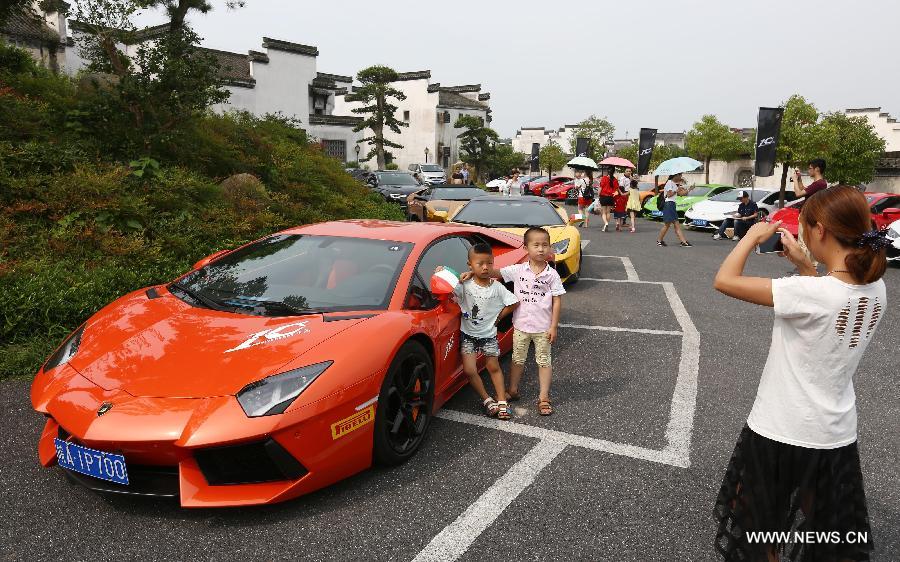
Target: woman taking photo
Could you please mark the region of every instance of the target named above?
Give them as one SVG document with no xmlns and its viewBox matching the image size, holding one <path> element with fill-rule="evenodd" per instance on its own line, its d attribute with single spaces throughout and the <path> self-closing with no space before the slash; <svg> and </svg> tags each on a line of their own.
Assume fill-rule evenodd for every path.
<svg viewBox="0 0 900 562">
<path fill-rule="evenodd" d="M 692 246 L 685 238 L 678 221 L 676 205 L 676 197 L 686 195 L 688 191 L 682 187 L 683 179 L 681 174 L 676 174 L 669 177 L 664 187 L 662 193 L 657 197 L 664 197 L 663 218 L 664 225 L 659 234 L 657 242 L 658 246 L 667 246 L 664 239 L 669 229 L 673 225 L 681 246 L 688 247 Z"/>
<path fill-rule="evenodd" d="M 887 307 L 884 281 L 887 239 L 884 231 L 875 230 L 865 197 L 852 187 L 838 186 L 814 195 L 805 203 L 800 215 L 805 243 L 816 259 L 828 268 L 821 278 L 795 239 L 777 223 L 756 223 L 721 265 L 713 286 L 728 296 L 775 309 L 772 339 L 752 410 L 739 437 L 719 492 L 714 512 L 718 522 L 716 548 L 725 560 L 777 561 L 822 561 L 869 560 L 872 543 L 857 444 L 857 417 L 852 377 Z M 743 276 L 744 265 L 756 246 L 776 233 L 780 231 L 786 257 L 795 264 L 801 275 L 776 279 Z M 749 542 L 747 533 L 755 531 L 834 534 L 838 540 L 770 542 Z M 868 542 L 856 542 L 848 538 L 864 537 Z"/>
<path fill-rule="evenodd" d="M 594 204 L 594 193 L 592 172 L 588 171 L 585 179 L 585 172 L 577 169 L 575 173 L 574 188 L 576 190 L 578 211 L 582 215 L 583 219 L 582 226 L 588 227 L 590 218 L 591 209 Z"/>
</svg>

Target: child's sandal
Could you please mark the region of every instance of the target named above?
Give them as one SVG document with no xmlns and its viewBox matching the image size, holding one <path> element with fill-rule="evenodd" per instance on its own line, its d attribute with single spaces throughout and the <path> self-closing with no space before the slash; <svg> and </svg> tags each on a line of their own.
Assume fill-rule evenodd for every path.
<svg viewBox="0 0 900 562">
<path fill-rule="evenodd" d="M 483 401 L 483 406 L 488 417 L 497 417 L 499 410 L 499 406 L 497 402 L 492 398 L 488 398 Z"/>
<path fill-rule="evenodd" d="M 511 417 L 510 411 L 508 405 L 506 401 L 501 401 L 497 403 L 498 409 L 497 418 L 501 420 L 509 420 Z"/>
<path fill-rule="evenodd" d="M 542 416 L 547 416 L 552 415 L 553 411 L 550 400 L 546 399 L 547 400 L 538 400 L 538 406 L 539 414 Z"/>
</svg>

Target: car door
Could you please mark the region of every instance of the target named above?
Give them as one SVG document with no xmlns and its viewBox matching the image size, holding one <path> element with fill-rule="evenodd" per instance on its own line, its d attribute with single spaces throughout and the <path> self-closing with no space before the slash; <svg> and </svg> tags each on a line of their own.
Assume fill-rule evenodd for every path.
<svg viewBox="0 0 900 562">
<path fill-rule="evenodd" d="M 455 382 L 462 372 L 462 367 L 459 342 L 460 322 L 460 310 L 457 304 L 449 300 L 443 305 L 430 293 L 430 280 L 437 266 L 449 267 L 459 273 L 468 270 L 468 243 L 459 236 L 453 235 L 441 239 L 431 244 L 423 253 L 416 267 L 406 307 L 415 311 L 416 319 L 427 333 L 431 334 L 435 342 L 435 374 L 436 392 L 440 393 L 444 389 Z"/>
</svg>

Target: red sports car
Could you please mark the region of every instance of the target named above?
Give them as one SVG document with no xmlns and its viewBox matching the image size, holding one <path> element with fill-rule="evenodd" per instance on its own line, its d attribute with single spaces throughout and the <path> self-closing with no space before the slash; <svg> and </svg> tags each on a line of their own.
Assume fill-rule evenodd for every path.
<svg viewBox="0 0 900 562">
<path fill-rule="evenodd" d="M 866 192 L 865 196 L 870 205 L 872 217 L 878 228 L 884 228 L 900 218 L 900 195 L 888 193 Z M 782 226 L 797 237 L 798 232 L 798 221 L 803 198 L 789 204 L 771 215 L 771 221 L 782 220 Z"/>
<path fill-rule="evenodd" d="M 133 292 L 104 307 L 68 337 L 37 374 L 30 393 L 34 409 L 47 417 L 37 450 L 44 466 L 61 465 L 68 477 L 96 491 L 179 497 L 182 507 L 204 507 L 275 503 L 300 496 L 364 470 L 374 462 L 396 465 L 412 456 L 421 445 L 433 413 L 466 383 L 459 350 L 460 308 L 431 294 L 428 283 L 437 265 L 465 271 L 468 248 L 479 241 L 491 244 L 498 267 L 527 260 L 520 236 L 468 225 L 354 220 L 316 224 L 286 230 L 230 251 L 219 252 L 198 262 L 192 271 L 170 283 Z M 500 348 L 511 349 L 511 322 L 500 326 Z"/>
<path fill-rule="evenodd" d="M 543 196 L 547 190 L 557 185 L 573 180 L 573 178 L 568 176 L 553 176 L 552 178 L 542 177 L 527 183 L 524 194 L 527 195 Z"/>
<path fill-rule="evenodd" d="M 575 193 L 574 180 L 571 180 L 566 182 L 560 183 L 551 187 L 546 189 L 544 193 L 544 197 L 551 200 L 562 201 L 569 199 L 576 199 Z"/>
</svg>

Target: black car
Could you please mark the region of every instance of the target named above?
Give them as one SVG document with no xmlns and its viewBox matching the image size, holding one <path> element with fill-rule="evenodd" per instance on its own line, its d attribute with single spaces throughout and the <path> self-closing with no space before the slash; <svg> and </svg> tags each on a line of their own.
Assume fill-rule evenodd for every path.
<svg viewBox="0 0 900 562">
<path fill-rule="evenodd" d="M 370 187 L 383 196 L 386 200 L 400 204 L 405 209 L 407 205 L 407 197 L 412 193 L 420 190 L 424 187 L 410 173 L 399 171 L 375 171 L 367 178 L 367 182 Z"/>
</svg>

